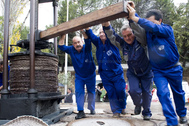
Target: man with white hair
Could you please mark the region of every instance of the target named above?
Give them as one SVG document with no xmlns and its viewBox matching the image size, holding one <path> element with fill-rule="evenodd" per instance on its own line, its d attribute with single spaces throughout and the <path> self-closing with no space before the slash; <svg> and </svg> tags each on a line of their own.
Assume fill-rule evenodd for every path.
<svg viewBox="0 0 189 126">
<path fill-rule="evenodd" d="M 151 93 L 153 81 L 153 75 L 149 61 L 149 60 L 146 53 L 146 38 L 144 38 L 145 34 L 146 33 L 140 30 L 140 29 L 133 31 L 129 25 L 129 24 L 124 25 L 121 29 L 121 32 L 123 37 L 121 37 L 117 34 L 115 32 L 113 28 L 110 24 L 110 22 L 105 22 L 103 28 L 107 36 L 110 40 L 112 44 L 113 44 L 121 50 L 122 50 L 124 58 L 128 65 L 127 76 L 129 83 L 129 93 L 132 99 L 135 106 L 134 114 L 136 115 L 140 114 L 141 110 L 141 107 L 143 107 L 142 115 L 144 120 L 150 120 L 151 114 L 150 106 L 151 104 L 152 95 Z"/>
<path fill-rule="evenodd" d="M 84 36 L 85 40 L 85 45 L 81 37 L 77 36 L 73 37 L 72 42 L 73 40 L 73 42 L 72 46 L 68 46 L 64 45 L 64 43 L 65 35 L 63 35 L 59 41 L 59 45 L 58 46 L 60 49 L 61 50 L 71 55 L 72 62 L 75 72 L 75 91 L 76 97 L 77 109 L 79 112 L 75 118 L 76 119 L 86 118 L 84 111 L 84 101 L 85 89 L 84 91 L 85 84 L 86 84 L 88 95 L 88 109 L 90 110 L 91 114 L 95 114 L 95 91 L 96 77 L 96 73 L 95 71 L 96 67 L 93 59 L 91 49 L 92 51 L 91 40 L 87 38 L 89 37 L 83 32 L 82 32 Z"/>
</svg>

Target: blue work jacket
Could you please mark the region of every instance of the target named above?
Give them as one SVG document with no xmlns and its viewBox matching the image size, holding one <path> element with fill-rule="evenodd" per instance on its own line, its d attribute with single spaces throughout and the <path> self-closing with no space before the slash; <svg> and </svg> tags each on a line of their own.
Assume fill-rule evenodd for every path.
<svg viewBox="0 0 189 126">
<path fill-rule="evenodd" d="M 145 50 L 140 42 L 137 41 L 136 38 L 134 40 L 132 44 L 133 45 L 128 45 L 130 44 L 126 43 L 124 39 L 117 34 L 116 35 L 115 31 L 111 25 L 109 26 L 104 28 L 106 33 L 108 33 L 108 37 L 113 38 L 112 40 L 111 38 L 113 44 L 117 45 L 118 48 L 122 49 L 123 55 L 123 57 L 125 57 L 128 64 L 128 70 L 134 74 L 138 76 L 140 76 L 144 75 L 150 71 L 151 70 L 151 66 Z M 117 44 L 115 43 L 119 43 L 119 45 Z"/>
<path fill-rule="evenodd" d="M 139 18 L 138 24 L 145 29 L 146 33 L 148 49 L 150 62 L 153 70 L 163 69 L 167 69 L 173 67 L 179 60 L 179 55 L 177 47 L 175 43 L 175 40 L 173 30 L 171 26 L 161 23 L 161 25 L 156 24 L 148 20 L 143 18 Z"/>
<path fill-rule="evenodd" d="M 127 61 L 129 68 L 127 69 L 136 75 L 140 76 L 144 75 L 150 71 L 151 70 L 151 66 L 148 58 L 144 49 L 140 43 L 135 39 L 132 45 L 127 44 L 124 40 L 123 40 L 121 45 L 123 49 L 123 55 L 128 55 L 128 61 Z"/>
<path fill-rule="evenodd" d="M 62 45 L 63 46 L 58 45 L 58 46 L 60 49 L 61 50 L 69 54 L 70 54 L 72 62 L 75 72 L 76 78 L 87 79 L 88 79 L 96 75 L 95 71 L 96 69 L 96 68 L 92 55 L 92 51 L 91 53 L 92 48 L 91 44 L 90 39 L 85 39 L 85 44 L 84 44 L 82 49 L 81 52 L 76 51 L 73 45 L 72 46 L 68 46 Z"/>
<path fill-rule="evenodd" d="M 98 38 L 96 35 L 95 36 L 91 29 L 87 30 L 86 29 L 86 33 L 90 38 L 92 42 L 96 47 L 96 54 L 97 60 L 99 67 L 98 73 L 99 71 L 99 74 L 102 70 L 102 66 L 103 56 L 102 54 L 105 48 L 106 56 L 106 61 L 105 61 L 109 70 L 111 70 L 116 74 L 120 73 L 120 70 L 123 71 L 121 64 L 121 57 L 119 51 L 119 49 L 110 42 L 109 39 L 106 39 L 105 44 L 104 46 L 101 40 L 99 36 Z"/>
</svg>

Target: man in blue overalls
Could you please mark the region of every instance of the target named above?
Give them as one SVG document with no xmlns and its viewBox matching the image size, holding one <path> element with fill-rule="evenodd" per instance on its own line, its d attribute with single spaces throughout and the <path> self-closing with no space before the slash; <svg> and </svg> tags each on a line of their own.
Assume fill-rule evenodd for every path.
<svg viewBox="0 0 189 126">
<path fill-rule="evenodd" d="M 183 69 L 179 63 L 179 56 L 177 47 L 175 43 L 174 35 L 173 30 L 170 26 L 162 23 L 163 17 L 162 13 L 158 10 L 151 10 L 147 12 L 146 19 L 138 17 L 135 14 L 134 3 L 131 1 L 127 6 L 127 8 L 129 12 L 129 18 L 140 25 L 141 27 L 145 29 L 146 33 L 149 56 L 150 61 L 154 75 L 154 81 L 156 85 L 157 89 L 157 94 L 158 96 L 163 109 L 164 116 L 166 117 L 167 125 L 170 126 L 178 126 L 178 123 L 177 114 L 180 118 L 180 123 L 182 124 L 187 123 L 187 121 L 186 114 L 187 110 L 185 107 L 185 93 L 182 88 L 182 75 Z M 168 82 L 170 85 L 171 89 L 173 93 L 174 103 L 175 103 L 177 115 L 176 115 L 170 96 L 170 92 L 168 86 Z"/>
<path fill-rule="evenodd" d="M 142 111 L 143 119 L 146 120 L 150 120 L 151 114 L 152 116 L 150 108 L 152 96 L 151 90 L 153 82 L 153 75 L 149 61 L 148 56 L 147 58 L 145 47 L 146 43 L 146 39 L 142 36 L 145 36 L 145 33 L 143 29 L 139 29 L 132 31 L 132 30 L 129 25 L 130 24 L 125 24 L 121 29 L 121 31 L 123 38 L 116 34 L 113 28 L 110 24 L 110 22 L 105 22 L 104 25 L 104 29 L 107 36 L 110 39 L 111 43 L 118 47 L 123 53 L 124 58 L 128 64 L 127 76 L 129 83 L 129 93 L 132 99 L 135 106 L 135 110 L 134 111 L 135 115 L 136 115 L 140 114 L 141 110 L 141 105 L 143 108 L 143 113 Z M 135 26 L 137 24 L 135 24 L 131 26 Z"/>
<path fill-rule="evenodd" d="M 102 28 L 99 29 L 99 37 L 96 36 L 92 31 L 92 30 L 87 28 L 86 31 L 86 32 L 88 36 L 96 47 L 96 55 L 99 68 L 99 70 L 98 71 L 102 80 L 103 85 L 107 92 L 110 103 L 110 106 L 113 113 L 113 117 L 118 118 L 116 117 L 120 117 L 120 113 L 125 114 L 126 102 L 126 96 L 125 89 L 126 83 L 125 83 L 123 70 L 121 64 L 121 59 L 119 51 L 119 49 L 110 42 L 109 39 L 107 39 L 104 32 Z"/>
<path fill-rule="evenodd" d="M 88 94 L 88 108 L 91 112 L 91 114 L 95 114 L 95 91 L 96 77 L 96 73 L 95 71 L 96 67 L 93 59 L 91 49 L 92 51 L 91 41 L 85 33 L 83 31 L 83 33 L 85 40 L 85 44 L 84 44 L 82 39 L 78 36 L 73 37 L 72 42 L 73 40 L 73 45 L 71 46 L 65 46 L 64 43 L 65 35 L 63 35 L 59 41 L 59 45 L 58 46 L 60 49 L 61 50 L 71 55 L 72 62 L 75 72 L 75 91 L 76 97 L 77 109 L 79 112 L 75 118 L 77 119 L 84 118 L 86 117 L 84 111 L 84 99 L 85 91 L 84 87 L 86 83 L 86 85 Z"/>
</svg>

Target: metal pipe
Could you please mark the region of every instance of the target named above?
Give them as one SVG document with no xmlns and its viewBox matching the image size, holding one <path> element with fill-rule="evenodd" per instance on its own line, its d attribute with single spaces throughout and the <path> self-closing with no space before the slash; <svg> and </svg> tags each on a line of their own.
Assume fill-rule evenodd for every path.
<svg viewBox="0 0 189 126">
<path fill-rule="evenodd" d="M 35 16 L 36 16 L 35 13 L 36 15 L 35 11 L 36 3 L 38 0 L 30 0 L 30 43 L 29 47 L 30 53 L 30 88 L 28 92 L 30 98 L 33 97 L 35 97 L 35 95 L 37 92 L 35 89 L 35 22 L 36 24 L 35 19 L 36 19 Z"/>
<path fill-rule="evenodd" d="M 53 3 L 54 15 L 54 19 L 53 23 L 54 21 L 54 26 L 58 25 L 57 24 L 57 9 L 58 5 L 57 0 L 54 0 Z M 54 40 L 54 54 L 57 55 L 57 37 L 55 37 Z"/>
<path fill-rule="evenodd" d="M 34 11 L 35 13 L 34 14 L 36 15 L 33 17 L 35 19 L 34 21 L 35 21 L 35 24 L 33 24 L 35 28 L 34 28 L 34 32 L 35 32 L 35 39 L 34 39 L 34 43 L 37 42 L 38 39 L 38 6 L 39 4 L 38 4 L 38 0 L 35 0 L 35 8 L 34 8 Z M 34 46 L 34 49 L 35 49 L 35 46 Z M 35 45 L 35 44 L 34 44 Z"/>
<path fill-rule="evenodd" d="M 9 92 L 8 89 L 8 54 L 9 38 L 9 21 L 10 9 L 9 11 L 10 7 L 10 0 L 6 0 L 5 3 L 4 20 L 4 45 L 3 60 L 3 88 L 1 92 L 2 96 L 2 99 L 7 99 L 8 97 Z"/>
<path fill-rule="evenodd" d="M 65 53 L 65 77 L 66 75 L 65 84 L 66 82 L 65 87 L 65 94 L 67 94 L 67 69 L 68 59 L 68 55 L 69 54 Z M 69 19 L 68 15 L 69 17 L 69 0 L 67 0 L 67 21 L 66 19 L 67 23 Z M 68 46 L 68 34 L 66 34 L 66 46 Z"/>
</svg>

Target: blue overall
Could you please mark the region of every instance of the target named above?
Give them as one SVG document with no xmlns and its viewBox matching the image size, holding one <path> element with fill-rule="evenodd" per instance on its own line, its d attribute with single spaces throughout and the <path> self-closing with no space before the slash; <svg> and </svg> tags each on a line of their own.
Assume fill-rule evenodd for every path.
<svg viewBox="0 0 189 126">
<path fill-rule="evenodd" d="M 154 81 L 156 85 L 157 89 L 157 94 L 161 103 L 163 110 L 164 116 L 166 117 L 167 125 L 178 125 L 178 121 L 172 102 L 170 98 L 170 92 L 168 88 L 168 82 L 170 85 L 171 89 L 173 93 L 173 96 L 176 108 L 177 116 L 182 117 L 186 116 L 185 99 L 185 93 L 182 88 L 182 74 L 183 70 L 181 66 L 179 64 L 178 66 L 179 56 L 177 46 L 176 47 L 174 36 L 173 29 L 168 25 L 161 23 L 161 25 L 154 24 L 154 23 L 145 19 L 141 18 L 139 18 L 138 24 L 146 30 L 146 34 L 148 47 L 150 61 L 154 75 Z"/>
<path fill-rule="evenodd" d="M 126 84 L 124 78 L 123 70 L 121 64 L 121 59 L 119 51 L 119 49 L 110 43 L 109 39 L 106 40 L 104 46 L 100 38 L 95 35 L 94 34 L 91 29 L 87 30 L 86 31 L 87 35 L 89 36 L 93 43 L 96 47 L 96 55 L 99 68 L 99 70 L 98 71 L 101 77 L 103 85 L 105 88 L 107 92 L 110 103 L 110 106 L 113 113 L 121 113 L 123 108 L 124 110 L 126 107 L 126 97 L 125 88 Z"/>
<path fill-rule="evenodd" d="M 142 115 L 145 116 L 152 116 L 150 108 L 152 96 L 151 90 L 152 92 L 153 78 L 153 73 L 151 69 L 151 66 L 147 57 L 146 53 L 144 49 L 139 42 L 135 39 L 132 45 L 124 44 L 123 48 L 123 52 L 125 55 L 127 51 L 128 57 L 128 66 L 127 75 L 129 83 L 129 92 L 134 103 L 134 105 L 143 107 Z M 125 41 L 124 43 L 126 43 Z M 128 47 L 128 51 L 127 49 Z"/>
<path fill-rule="evenodd" d="M 116 39 L 114 40 L 119 43 L 120 43 L 121 48 L 124 56 L 128 56 L 128 62 L 127 60 L 128 65 L 127 76 L 129 83 L 129 93 L 132 99 L 135 106 L 143 106 L 143 108 L 142 115 L 147 116 L 152 116 L 150 108 L 152 96 L 151 89 L 152 91 L 153 78 L 153 74 L 151 68 L 151 64 L 150 66 L 149 60 L 146 54 L 145 50 L 139 42 L 135 38 L 132 44 L 132 45 L 127 44 L 122 37 L 121 37 L 117 34 L 115 32 L 112 26 L 111 25 L 107 27 L 105 27 L 105 32 L 109 30 L 109 33 L 113 33 L 108 36 Z"/>
<path fill-rule="evenodd" d="M 92 51 L 91 53 L 92 48 L 91 44 L 90 39 L 85 39 L 85 43 L 83 46 L 83 50 L 82 48 L 81 52 L 76 51 L 74 47 L 72 46 L 66 46 L 64 45 L 60 46 L 60 45 L 57 47 L 61 48 L 59 49 L 71 55 L 72 62 L 75 72 L 75 92 L 76 96 L 77 110 L 80 111 L 84 110 L 84 97 L 85 93 L 84 86 L 86 84 L 88 95 L 88 109 L 90 110 L 94 110 L 95 108 L 95 93 L 96 75 L 95 71 L 96 67 L 92 56 Z"/>
</svg>

